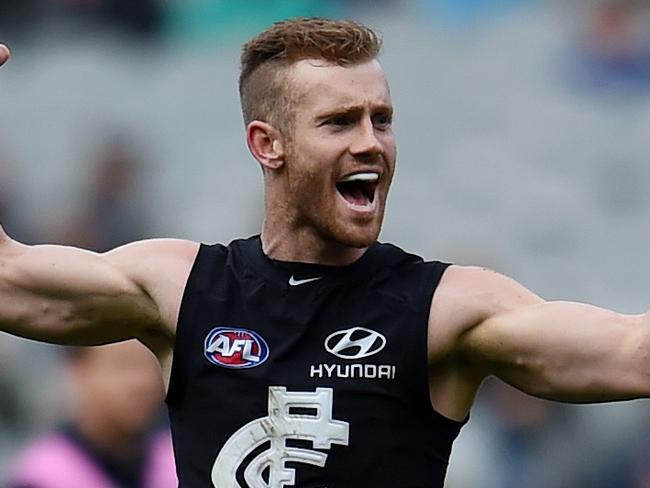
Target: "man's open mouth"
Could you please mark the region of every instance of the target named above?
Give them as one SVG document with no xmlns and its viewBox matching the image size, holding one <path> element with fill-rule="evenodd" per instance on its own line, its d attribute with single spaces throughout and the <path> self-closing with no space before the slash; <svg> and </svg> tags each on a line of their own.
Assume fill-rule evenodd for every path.
<svg viewBox="0 0 650 488">
<path fill-rule="evenodd" d="M 372 172 L 363 172 L 347 176 L 336 183 L 336 187 L 341 196 L 349 203 L 355 206 L 366 207 L 371 206 L 375 198 L 375 193 L 379 179 L 379 174 Z"/>
</svg>

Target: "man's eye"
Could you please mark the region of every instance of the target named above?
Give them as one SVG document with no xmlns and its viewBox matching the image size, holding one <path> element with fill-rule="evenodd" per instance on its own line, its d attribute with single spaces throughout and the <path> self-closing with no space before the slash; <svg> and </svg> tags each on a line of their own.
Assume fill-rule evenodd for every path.
<svg viewBox="0 0 650 488">
<path fill-rule="evenodd" d="M 337 116 L 333 117 L 328 120 L 328 124 L 331 125 L 342 127 L 349 125 L 351 121 L 350 117 L 344 116 Z"/>
<path fill-rule="evenodd" d="M 373 118 L 373 124 L 376 126 L 381 127 L 385 127 L 389 126 L 392 122 L 392 118 L 387 114 L 376 114 Z"/>
</svg>

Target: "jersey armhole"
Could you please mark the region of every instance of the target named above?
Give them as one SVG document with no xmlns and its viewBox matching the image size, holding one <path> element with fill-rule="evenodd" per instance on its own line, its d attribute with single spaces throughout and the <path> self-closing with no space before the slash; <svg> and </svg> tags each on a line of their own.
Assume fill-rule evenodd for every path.
<svg viewBox="0 0 650 488">
<path fill-rule="evenodd" d="M 226 248 L 219 244 L 207 244 L 201 243 L 183 292 L 176 327 L 176 336 L 173 351 L 168 390 L 165 399 L 166 405 L 179 404 L 184 396 L 187 384 L 187 374 L 183 365 L 187 365 L 187 355 L 191 346 L 192 336 L 191 325 L 195 314 L 196 302 L 196 295 L 201 293 L 207 288 L 215 262 L 215 256 Z"/>
<path fill-rule="evenodd" d="M 422 295 L 423 302 L 420 308 L 423 312 L 423 316 L 419 318 L 420 323 L 424 323 L 423 332 L 424 337 L 420 338 L 421 344 L 424 344 L 422 355 L 420 361 L 424 362 L 424 373 L 421 382 L 423 385 L 422 389 L 424 393 L 423 397 L 424 407 L 429 412 L 431 419 L 437 430 L 445 435 L 455 438 L 458 434 L 461 428 L 467 423 L 469 416 L 462 421 L 457 421 L 446 416 L 436 410 L 431 402 L 430 393 L 428 359 L 428 344 L 429 318 L 432 302 L 441 280 L 445 272 L 453 264 L 445 262 L 434 261 L 425 263 L 428 269 L 426 273 L 424 273 L 422 287 L 424 292 Z"/>
</svg>

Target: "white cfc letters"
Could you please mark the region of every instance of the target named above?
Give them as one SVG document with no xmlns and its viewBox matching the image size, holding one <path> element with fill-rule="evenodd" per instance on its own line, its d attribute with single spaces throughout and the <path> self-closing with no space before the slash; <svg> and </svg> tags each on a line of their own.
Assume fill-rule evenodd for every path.
<svg viewBox="0 0 650 488">
<path fill-rule="evenodd" d="M 332 419 L 333 395 L 333 388 L 317 388 L 315 392 L 287 392 L 285 387 L 273 386 L 269 389 L 268 408 L 268 416 L 251 421 L 232 435 L 218 454 L 212 469 L 211 478 L 215 488 L 240 488 L 236 478 L 236 474 L 241 464 L 250 453 L 263 444 L 270 441 L 270 448 L 262 452 L 244 468 L 244 479 L 250 488 L 282 488 L 295 485 L 295 469 L 286 467 L 286 462 L 299 462 L 324 467 L 328 454 L 314 450 L 286 446 L 286 439 L 311 440 L 315 449 L 330 449 L 332 443 L 348 446 L 349 430 L 349 423 Z M 308 409 L 315 414 L 295 413 L 290 411 L 295 408 Z M 266 470 L 268 482 L 263 477 Z"/>
</svg>

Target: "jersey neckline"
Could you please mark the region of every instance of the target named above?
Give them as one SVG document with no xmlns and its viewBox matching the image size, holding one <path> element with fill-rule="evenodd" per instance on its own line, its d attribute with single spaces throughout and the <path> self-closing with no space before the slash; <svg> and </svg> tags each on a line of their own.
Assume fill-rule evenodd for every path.
<svg viewBox="0 0 650 488">
<path fill-rule="evenodd" d="M 368 278 L 369 275 L 373 275 L 382 268 L 390 267 L 395 261 L 394 256 L 391 260 L 393 246 L 379 243 L 372 244 L 359 259 L 349 265 L 339 266 L 311 263 L 282 261 L 269 258 L 263 251 L 260 235 L 256 235 L 240 241 L 247 263 L 258 273 L 270 280 L 287 288 L 308 288 L 319 287 L 344 280 L 349 282 Z"/>
</svg>

